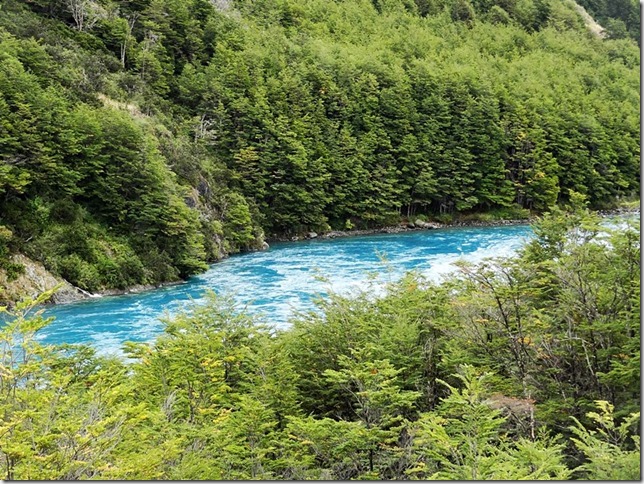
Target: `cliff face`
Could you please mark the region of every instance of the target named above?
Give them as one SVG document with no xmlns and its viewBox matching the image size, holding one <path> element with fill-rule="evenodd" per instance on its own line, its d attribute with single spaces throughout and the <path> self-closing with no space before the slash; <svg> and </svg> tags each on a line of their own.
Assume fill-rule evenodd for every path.
<svg viewBox="0 0 644 484">
<path fill-rule="evenodd" d="M 25 269 L 23 274 L 13 281 L 7 281 L 7 276 L 4 270 L 0 270 L 0 304 L 6 304 L 11 305 L 16 302 L 25 297 L 30 297 L 35 298 L 43 292 L 51 289 L 62 283 L 62 287 L 54 294 L 51 301 L 55 303 L 62 303 L 83 299 L 90 296 L 61 278 L 55 276 L 51 273 L 40 263 L 32 260 L 22 254 L 12 255 L 12 262 L 23 265 Z"/>
</svg>

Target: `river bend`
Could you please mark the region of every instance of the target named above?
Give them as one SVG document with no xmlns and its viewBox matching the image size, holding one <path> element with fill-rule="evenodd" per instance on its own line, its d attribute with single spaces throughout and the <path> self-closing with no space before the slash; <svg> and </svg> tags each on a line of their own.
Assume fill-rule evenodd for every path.
<svg viewBox="0 0 644 484">
<path fill-rule="evenodd" d="M 287 325 L 293 311 L 313 308 L 312 298 L 331 289 L 342 294 L 362 288 L 378 273 L 375 285 L 398 279 L 410 270 L 415 270 L 436 281 L 454 268 L 453 263 L 460 259 L 476 262 L 488 257 L 509 256 L 533 234 L 528 225 L 452 228 L 412 232 L 331 239 L 319 239 L 288 243 L 276 243 L 266 251 L 233 256 L 213 265 L 204 273 L 190 278 L 187 282 L 141 293 L 116 296 L 106 296 L 48 308 L 45 314 L 57 319 L 41 332 L 40 340 L 45 343 L 92 343 L 100 353 L 118 354 L 124 341 L 149 341 L 162 332 L 162 325 L 158 318 L 165 313 L 171 314 L 191 300 L 199 300 L 207 288 L 219 293 L 229 293 L 251 313 L 262 314 L 267 322 L 279 326 Z M 328 282 L 321 281 L 316 275 L 322 275 Z"/>
</svg>

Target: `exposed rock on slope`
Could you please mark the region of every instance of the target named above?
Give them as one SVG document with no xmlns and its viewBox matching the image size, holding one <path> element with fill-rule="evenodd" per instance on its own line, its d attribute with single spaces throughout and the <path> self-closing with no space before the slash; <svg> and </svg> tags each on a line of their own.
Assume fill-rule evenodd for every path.
<svg viewBox="0 0 644 484">
<path fill-rule="evenodd" d="M 43 292 L 51 289 L 62 283 L 62 287 L 53 295 L 51 301 L 55 303 L 62 303 L 83 299 L 90 296 L 61 278 L 55 276 L 45 269 L 41 263 L 34 261 L 21 254 L 12 256 L 12 262 L 23 265 L 25 269 L 23 273 L 16 279 L 10 282 L 7 281 L 7 275 L 4 270 L 0 270 L 0 304 L 12 304 L 25 297 L 30 297 L 35 298 Z"/>
<path fill-rule="evenodd" d="M 584 7 L 575 2 L 574 1 L 574 6 L 577 11 L 583 19 L 586 26 L 593 34 L 600 38 L 606 38 L 606 32 L 604 28 L 596 22 L 592 16 L 586 11 Z"/>
</svg>

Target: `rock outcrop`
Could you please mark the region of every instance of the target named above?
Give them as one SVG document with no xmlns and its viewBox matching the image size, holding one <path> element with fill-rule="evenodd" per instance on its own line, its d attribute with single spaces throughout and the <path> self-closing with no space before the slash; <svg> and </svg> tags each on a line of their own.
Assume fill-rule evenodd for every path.
<svg viewBox="0 0 644 484">
<path fill-rule="evenodd" d="M 25 271 L 12 281 L 7 281 L 7 275 L 4 270 L 0 270 L 0 304 L 10 306 L 25 297 L 35 298 L 43 292 L 52 289 L 62 283 L 62 287 L 51 297 L 51 302 L 56 303 L 62 303 L 74 301 L 90 297 L 90 294 L 72 285 L 63 279 L 52 274 L 40 263 L 32 260 L 22 254 L 12 255 L 12 262 L 22 265 Z"/>
</svg>

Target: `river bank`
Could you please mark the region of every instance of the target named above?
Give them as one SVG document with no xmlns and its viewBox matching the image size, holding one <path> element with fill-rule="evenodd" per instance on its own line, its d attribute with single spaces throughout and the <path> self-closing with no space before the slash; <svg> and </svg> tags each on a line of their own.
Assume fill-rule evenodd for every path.
<svg viewBox="0 0 644 484">
<path fill-rule="evenodd" d="M 381 234 L 393 234 L 417 231 L 461 227 L 492 227 L 530 224 L 538 220 L 539 216 L 534 215 L 528 218 L 485 220 L 470 218 L 458 219 L 449 223 L 442 223 L 434 221 L 425 221 L 418 219 L 413 222 L 402 222 L 398 224 L 368 229 L 360 229 L 340 231 L 336 230 L 321 233 L 309 232 L 299 235 L 278 236 L 269 238 L 266 242 L 285 242 L 318 239 L 330 239 L 342 237 L 351 237 Z M 601 217 L 640 213 L 640 207 L 629 206 L 606 210 L 595 211 Z"/>
<path fill-rule="evenodd" d="M 322 233 L 310 232 L 301 235 L 291 236 L 274 237 L 268 240 L 268 242 L 280 242 L 309 240 L 318 238 L 323 239 L 330 239 L 344 237 L 349 237 L 366 236 L 378 234 L 395 234 L 409 232 L 440 229 L 454 227 L 489 227 L 515 225 L 529 224 L 533 219 L 515 219 L 511 220 L 478 221 L 476 220 L 466 221 L 458 221 L 453 223 L 447 224 L 436 222 L 427 222 L 420 220 L 413 222 L 404 222 L 399 224 L 373 228 L 371 229 L 361 229 L 342 231 L 331 231 Z"/>
</svg>

